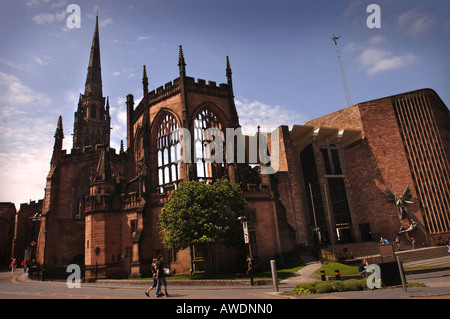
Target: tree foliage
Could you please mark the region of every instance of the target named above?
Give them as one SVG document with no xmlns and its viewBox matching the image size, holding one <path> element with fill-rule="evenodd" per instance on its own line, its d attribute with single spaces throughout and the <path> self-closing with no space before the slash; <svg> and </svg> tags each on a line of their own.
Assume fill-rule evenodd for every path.
<svg viewBox="0 0 450 319">
<path fill-rule="evenodd" d="M 203 182 L 193 181 L 182 183 L 172 194 L 168 202 L 163 206 L 162 211 L 158 219 L 158 226 L 165 247 L 171 249 L 185 249 L 192 246 L 203 247 L 210 245 L 217 245 L 234 246 L 242 240 L 242 227 L 237 217 L 245 215 L 245 202 L 242 190 L 238 184 L 231 183 L 226 179 L 220 179 L 211 184 Z"/>
</svg>

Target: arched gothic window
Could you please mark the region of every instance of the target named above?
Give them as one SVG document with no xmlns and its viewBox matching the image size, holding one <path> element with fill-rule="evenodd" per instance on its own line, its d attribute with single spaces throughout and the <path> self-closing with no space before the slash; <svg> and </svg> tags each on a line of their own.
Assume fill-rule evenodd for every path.
<svg viewBox="0 0 450 319">
<path fill-rule="evenodd" d="M 158 168 L 158 185 L 161 193 L 163 193 L 165 187 L 172 185 L 176 188 L 178 186 L 180 179 L 180 156 L 181 150 L 179 126 L 177 120 L 170 114 L 166 114 L 161 121 L 158 129 L 156 142 L 157 146 Z"/>
<path fill-rule="evenodd" d="M 194 132 L 195 154 L 197 169 L 197 178 L 200 180 L 207 180 L 205 181 L 210 182 L 217 178 L 223 176 L 223 144 L 224 138 L 222 130 L 222 126 L 216 114 L 208 109 L 204 109 L 195 117 L 194 124 Z M 222 160 L 214 161 L 211 157 Z M 216 130 L 207 130 L 212 128 Z M 221 140 L 217 137 L 220 136 Z"/>
</svg>

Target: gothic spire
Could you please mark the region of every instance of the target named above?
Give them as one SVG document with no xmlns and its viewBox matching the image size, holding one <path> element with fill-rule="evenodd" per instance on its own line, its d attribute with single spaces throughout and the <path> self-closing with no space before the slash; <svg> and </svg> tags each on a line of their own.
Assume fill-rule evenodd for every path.
<svg viewBox="0 0 450 319">
<path fill-rule="evenodd" d="M 229 60 L 229 56 L 227 56 L 226 59 L 226 75 L 228 82 L 231 82 L 232 80 L 232 73 Z"/>
<path fill-rule="evenodd" d="M 63 131 L 62 116 L 60 115 L 59 117 L 57 126 L 54 137 L 55 139 L 52 157 L 51 162 L 51 166 L 54 167 L 60 157 L 61 152 L 62 150 L 64 135 Z"/>
<path fill-rule="evenodd" d="M 149 86 L 148 79 L 146 70 L 146 66 L 144 64 L 143 69 L 143 77 L 142 81 L 143 87 L 143 94 L 145 98 L 148 93 L 148 84 Z"/>
<path fill-rule="evenodd" d="M 239 123 L 238 116 L 234 100 L 234 96 L 232 78 L 232 72 L 229 59 L 229 55 L 226 58 L 226 74 L 228 86 L 229 93 L 229 97 L 231 112 L 232 117 L 231 122 L 231 127 L 240 127 Z"/>
<path fill-rule="evenodd" d="M 106 102 L 106 119 L 109 119 L 110 117 L 110 108 L 109 101 L 109 97 L 108 95 Z"/>
<path fill-rule="evenodd" d="M 123 139 L 121 139 L 120 146 L 120 154 L 124 153 L 124 148 Z"/>
<path fill-rule="evenodd" d="M 179 48 L 179 60 L 178 64 L 180 72 L 181 74 L 181 72 L 185 73 L 185 67 L 186 65 L 183 52 L 182 45 L 180 45 Z"/>
<path fill-rule="evenodd" d="M 58 121 L 57 128 L 54 137 L 57 138 L 62 139 L 64 138 L 63 125 L 62 121 L 62 117 L 60 114 Z"/>
<path fill-rule="evenodd" d="M 103 97 L 102 90 L 101 66 L 100 57 L 99 29 L 98 26 L 98 16 L 97 14 L 95 28 L 91 49 L 87 75 L 86 79 L 85 88 L 85 96 L 90 96 L 101 99 Z"/>
</svg>

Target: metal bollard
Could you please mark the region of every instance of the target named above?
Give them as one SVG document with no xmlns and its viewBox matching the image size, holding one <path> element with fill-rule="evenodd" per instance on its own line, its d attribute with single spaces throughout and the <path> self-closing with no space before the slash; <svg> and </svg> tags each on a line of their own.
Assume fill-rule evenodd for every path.
<svg viewBox="0 0 450 319">
<path fill-rule="evenodd" d="M 321 272 L 320 270 L 321 279 L 322 281 L 326 281 L 325 271 L 323 269 Z"/>
<path fill-rule="evenodd" d="M 341 280 L 340 274 L 339 270 L 335 270 L 335 279 L 337 280 Z"/>
<path fill-rule="evenodd" d="M 401 279 L 403 290 L 404 288 L 404 292 L 407 292 L 406 281 L 405 275 L 404 273 L 403 264 L 401 260 L 400 260 L 398 256 L 395 256 L 398 266 Z"/>
<path fill-rule="evenodd" d="M 275 292 L 279 292 L 278 283 L 278 281 L 276 269 L 276 264 L 275 260 L 270 260 L 272 276 L 272 278 L 274 289 Z"/>
</svg>

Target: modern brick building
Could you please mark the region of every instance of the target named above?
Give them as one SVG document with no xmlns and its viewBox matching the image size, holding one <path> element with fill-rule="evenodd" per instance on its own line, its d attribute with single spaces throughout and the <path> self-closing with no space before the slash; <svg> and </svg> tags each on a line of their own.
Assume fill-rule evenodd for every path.
<svg viewBox="0 0 450 319">
<path fill-rule="evenodd" d="M 324 214 L 329 216 L 328 221 L 336 219 L 337 210 L 348 211 L 344 222 L 352 226 L 347 230 L 353 238 L 359 241 L 368 239 L 369 234 L 374 239 L 383 236 L 393 240 L 398 232 L 400 224 L 394 204 L 386 200 L 385 191 L 387 186 L 399 199 L 406 186 L 410 187 L 414 203 L 406 206 L 412 218 L 417 224 L 417 229 L 411 232 L 400 233 L 400 240 L 409 241 L 413 236 L 419 245 L 425 246 L 437 244 L 445 238 L 450 238 L 450 166 L 449 161 L 450 139 L 450 114 L 448 109 L 436 93 L 430 89 L 425 89 L 358 104 L 308 122 L 314 132 L 312 145 L 314 150 L 320 187 L 316 189 L 317 196 L 325 197 Z M 333 185 L 341 178 L 345 187 L 348 207 L 338 207 L 333 204 Z M 323 140 L 336 146 L 333 162 L 339 161 L 341 177 L 333 176 L 327 163 L 326 146 Z M 341 221 L 332 221 L 331 231 L 340 227 Z M 323 155 L 323 163 L 318 157 L 319 149 Z M 298 130 L 294 126 L 293 135 Z M 346 141 L 346 134 L 350 139 Z"/>
<path fill-rule="evenodd" d="M 398 217 L 396 206 L 386 198 L 385 187 L 390 188 L 398 198 L 409 184 L 413 203 L 406 206 L 416 228 L 398 234 L 404 242 L 415 236 L 418 245 L 436 245 L 439 236 L 450 237 L 449 177 L 450 127 L 449 111 L 433 90 L 422 90 L 354 105 L 301 125 L 278 127 L 268 140 L 271 163 L 258 165 L 261 161 L 253 159 L 250 146 L 246 148 L 246 162 L 210 162 L 203 156 L 214 139 L 204 132 L 209 129 L 227 130 L 239 128 L 239 118 L 235 107 L 230 62 L 226 59 L 226 84 L 187 77 L 185 60 L 181 46 L 178 58 L 179 77 L 150 92 L 147 73 L 144 65 L 142 83 L 143 99 L 135 102 L 132 94 L 127 96 L 127 141 L 118 152 L 110 147 L 110 126 L 109 101 L 103 97 L 101 73 L 99 32 L 97 20 L 92 44 L 84 93 L 80 97 L 74 123 L 73 148 L 69 154 L 63 148 L 62 117 L 58 119 L 54 148 L 43 201 L 36 257 L 40 264 L 61 267 L 71 263 L 85 265 L 85 278 L 126 277 L 149 276 L 152 257 L 163 253 L 177 272 L 189 272 L 189 251 L 167 251 L 163 246 L 156 225 L 162 207 L 181 182 L 198 179 L 209 181 L 222 177 L 241 183 L 246 201 L 249 232 L 253 256 L 262 264 L 273 258 L 281 260 L 296 252 L 299 247 L 312 245 L 314 233 L 324 242 L 331 243 L 373 240 L 380 236 L 393 239 L 406 221 Z M 225 270 L 242 263 L 239 253 L 222 249 L 214 257 Z M 203 251 L 194 248 L 194 263 L 197 270 L 203 268 Z M 261 170 L 276 163 L 278 168 L 274 174 L 262 174 Z M 189 149 L 182 145 L 186 136 L 179 132 L 188 132 L 192 138 Z M 230 147 L 229 153 L 236 155 L 236 147 Z M 190 153 L 190 161 L 181 160 Z M 223 155 L 228 152 L 224 144 Z"/>
</svg>

